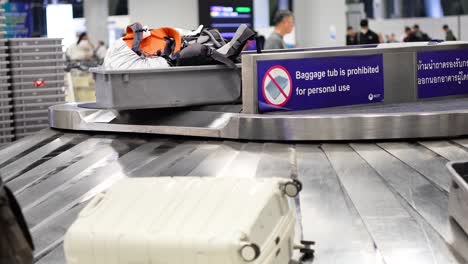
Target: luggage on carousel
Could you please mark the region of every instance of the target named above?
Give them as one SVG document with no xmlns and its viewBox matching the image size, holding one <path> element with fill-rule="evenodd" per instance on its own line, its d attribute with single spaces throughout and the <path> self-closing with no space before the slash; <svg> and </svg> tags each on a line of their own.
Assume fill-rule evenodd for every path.
<svg viewBox="0 0 468 264">
<path fill-rule="evenodd" d="M 116 41 L 109 49 L 104 62 L 104 67 L 89 69 L 95 75 L 96 83 L 96 103 L 98 108 L 125 110 L 180 107 L 241 102 L 241 84 L 240 55 L 246 44 L 257 34 L 246 25 L 242 24 L 239 28 L 231 41 L 227 42 L 217 30 L 200 28 L 193 32 L 182 32 L 190 35 L 181 35 L 177 29 L 169 28 L 163 28 L 150 30 L 138 23 L 128 26 L 126 36 Z"/>
<path fill-rule="evenodd" d="M 468 234 L 468 162 L 452 162 L 447 165 L 449 169 L 452 174 L 452 183 L 450 191 L 449 200 L 449 212 L 450 216 L 454 218 L 463 230 Z"/>
<path fill-rule="evenodd" d="M 451 162 L 447 164 L 447 166 L 452 175 L 452 179 L 449 197 L 449 214 L 451 219 L 450 224 L 450 232 L 451 236 L 449 242 L 452 248 L 463 258 L 468 262 L 468 187 L 468 162 Z"/>
<path fill-rule="evenodd" d="M 125 179 L 112 186 L 108 192 L 97 196 L 85 207 L 74 224 L 70 228 L 65 237 L 64 247 L 68 264 L 86 264 L 90 263 L 111 264 L 147 263 L 198 264 L 276 263 L 281 264 L 288 263 L 292 256 L 296 220 L 294 206 L 290 206 L 288 196 L 293 197 L 299 193 L 301 188 L 300 182 L 286 179 L 261 179 L 241 178 L 160 177 L 156 178 L 139 178 Z"/>
</svg>

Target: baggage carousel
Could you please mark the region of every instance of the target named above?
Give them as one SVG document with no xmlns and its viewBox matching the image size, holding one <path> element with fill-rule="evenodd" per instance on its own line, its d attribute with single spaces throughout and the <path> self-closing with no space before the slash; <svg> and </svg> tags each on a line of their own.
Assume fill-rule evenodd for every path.
<svg viewBox="0 0 468 264">
<path fill-rule="evenodd" d="M 298 228 L 304 239 L 317 241 L 315 263 L 412 263 L 467 263 L 452 249 L 451 245 L 468 250 L 468 237 L 448 216 L 448 192 L 451 184 L 450 175 L 445 166 L 448 161 L 468 159 L 468 138 L 460 137 L 432 140 L 320 142 L 295 142 L 227 140 L 212 138 L 155 135 L 73 131 L 47 129 L 0 149 L 0 170 L 9 187 L 13 190 L 22 206 L 36 245 L 36 263 L 47 264 L 66 264 L 62 246 L 63 236 L 79 212 L 94 195 L 105 190 L 114 182 L 123 177 L 191 176 L 214 177 L 284 177 L 297 178 L 303 182 L 304 188 L 296 202 L 300 205 Z"/>
<path fill-rule="evenodd" d="M 99 77 L 101 89 L 121 88 L 124 92 L 110 95 L 98 92 L 97 102 L 111 102 L 111 106 L 69 103 L 49 108 L 50 128 L 0 149 L 0 171 L 8 186 L 13 190 L 22 206 L 36 245 L 36 264 L 66 264 L 62 246 L 64 233 L 90 199 L 124 177 L 192 176 L 209 177 L 283 177 L 299 179 L 305 187 L 296 201 L 299 216 L 297 229 L 303 239 L 316 241 L 316 256 L 312 263 L 335 264 L 468 263 L 468 236 L 450 217 L 448 211 L 448 196 L 452 181 L 446 165 L 449 161 L 468 160 L 468 123 L 467 74 L 457 72 L 458 84 L 451 87 L 436 87 L 437 96 L 425 96 L 426 86 L 418 87 L 417 75 L 426 71 L 416 59 L 428 55 L 454 59 L 459 66 L 459 58 L 465 58 L 468 43 L 425 43 L 410 45 L 384 45 L 345 49 L 316 49 L 278 53 L 246 54 L 242 61 L 242 104 L 185 107 L 176 95 L 150 83 L 151 73 L 132 72 L 114 73 L 105 72 Z M 291 64 L 289 60 L 301 60 L 290 67 L 291 72 L 296 72 L 296 65 L 318 65 L 327 56 L 334 57 L 334 66 L 342 67 L 339 58 L 361 63 L 363 57 L 378 59 L 378 67 L 383 66 L 384 72 L 367 78 L 357 77 L 355 91 L 365 103 L 352 101 L 355 95 L 329 97 L 326 106 L 306 108 L 316 110 L 296 111 L 302 109 L 292 98 L 290 112 L 280 107 L 265 111 L 259 91 L 267 88 L 265 78 L 275 72 L 259 70 L 260 66 Z M 150 93 L 167 109 L 124 108 L 130 93 L 136 93 L 136 103 Z M 318 87 L 295 79 L 295 85 L 289 84 L 283 89 Z M 313 97 L 305 106 L 312 106 L 326 97 Z M 191 100 L 193 89 L 185 89 L 184 99 Z M 344 98 L 350 101 L 343 104 L 336 103 Z M 461 66 L 468 69 L 468 59 Z M 197 88 L 210 88 L 210 83 Z"/>
</svg>

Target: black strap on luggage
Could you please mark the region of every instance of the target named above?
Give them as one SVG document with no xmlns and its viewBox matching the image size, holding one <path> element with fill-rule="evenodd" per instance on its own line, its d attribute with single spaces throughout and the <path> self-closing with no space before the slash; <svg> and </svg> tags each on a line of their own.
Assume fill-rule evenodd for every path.
<svg viewBox="0 0 468 264">
<path fill-rule="evenodd" d="M 139 23 L 135 23 L 131 25 L 130 26 L 134 33 L 134 36 L 132 44 L 132 51 L 133 51 L 140 56 L 144 54 L 140 48 L 141 41 L 143 40 L 143 33 L 145 30 L 141 24 Z"/>
<path fill-rule="evenodd" d="M 226 45 L 226 43 L 224 39 L 221 35 L 218 30 L 214 29 L 204 29 L 201 33 L 209 37 L 215 48 L 220 48 L 225 45 Z"/>
<path fill-rule="evenodd" d="M 211 50 L 211 58 L 216 61 L 224 65 L 225 65 L 230 68 L 235 69 L 237 68 L 236 64 L 231 60 L 215 50 Z"/>
</svg>

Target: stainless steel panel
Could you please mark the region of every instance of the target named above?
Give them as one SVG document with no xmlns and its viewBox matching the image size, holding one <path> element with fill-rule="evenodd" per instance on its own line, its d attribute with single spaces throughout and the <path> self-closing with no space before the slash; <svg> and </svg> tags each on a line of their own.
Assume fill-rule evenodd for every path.
<svg viewBox="0 0 468 264">
<path fill-rule="evenodd" d="M 468 148 L 468 139 L 457 139 L 453 140 L 453 142 L 465 148 Z"/>
<path fill-rule="evenodd" d="M 424 218 L 398 195 L 395 195 L 402 205 L 419 224 L 424 231 L 427 239 L 427 243 L 431 246 L 432 250 L 432 254 L 437 261 L 437 263 L 453 263 L 468 264 L 465 260 L 459 257 L 450 247 L 446 242 L 446 238 L 442 237 Z M 468 236 L 462 239 L 468 239 Z"/>
<path fill-rule="evenodd" d="M 416 66 L 416 56 L 414 53 L 406 52 L 401 52 L 403 53 L 384 54 L 384 69 L 385 73 L 384 78 L 384 87 L 391 87 L 391 89 L 385 89 L 384 96 L 384 103 L 398 103 L 416 101 L 417 99 L 417 85 L 416 78 L 417 74 L 415 64 Z"/>
<path fill-rule="evenodd" d="M 158 176 L 162 171 L 175 164 L 181 159 L 195 150 L 200 143 L 192 142 L 188 142 L 179 145 L 173 144 L 172 146 L 168 144 L 165 148 L 161 148 L 158 156 L 150 162 L 138 169 L 128 174 L 131 177 L 145 177 Z"/>
<path fill-rule="evenodd" d="M 41 203 L 24 212 L 30 226 L 33 227 L 44 221 L 69 210 L 82 202 L 92 198 L 96 194 L 105 190 L 117 180 L 127 176 L 126 174 L 143 166 L 145 159 L 151 156 L 151 152 L 165 142 L 163 141 L 156 142 L 142 143 L 142 145 L 124 155 L 119 159 L 103 167 L 98 169 L 92 174 L 85 178 L 81 179 L 72 185 L 61 189 L 53 194 Z"/>
<path fill-rule="evenodd" d="M 441 156 L 446 159 L 450 161 L 468 160 L 468 151 L 467 151 L 458 145 L 456 145 L 448 141 L 422 141 L 418 143 L 420 144 Z"/>
<path fill-rule="evenodd" d="M 94 170 L 100 166 L 118 158 L 117 153 L 112 148 L 107 146 L 94 151 L 81 160 L 75 163 L 69 167 L 45 179 L 36 185 L 30 187 L 19 194 L 17 198 L 22 207 L 25 212 L 37 205 L 43 202 L 50 197 L 56 192 L 70 184 L 79 180 L 84 177 L 89 176 Z"/>
<path fill-rule="evenodd" d="M 61 137 L 56 139 L 42 147 L 20 158 L 6 166 L 2 168 L 2 176 L 5 181 L 9 181 L 20 174 L 23 171 L 28 168 L 31 164 L 36 162 L 45 156 L 69 143 L 74 140 L 79 140 L 77 135 L 69 134 L 71 135 L 65 135 Z"/>
<path fill-rule="evenodd" d="M 63 244 L 61 244 L 59 245 L 49 253 L 38 261 L 37 264 L 64 264 L 65 256 L 64 250 L 63 248 Z"/>
<path fill-rule="evenodd" d="M 436 184 L 440 188 L 446 192 L 448 192 L 450 187 L 450 182 L 451 176 L 445 166 L 447 160 L 422 147 L 406 143 L 379 143 L 378 145 L 420 173 L 428 179 Z"/>
<path fill-rule="evenodd" d="M 446 193 L 438 188 L 429 180 L 419 172 L 375 144 L 351 144 L 351 147 L 375 170 L 402 199 L 419 214 L 442 236 L 446 236 L 448 229 L 448 198 Z"/>
<path fill-rule="evenodd" d="M 31 228 L 32 235 L 34 239 L 35 247 L 34 258 L 39 259 L 50 252 L 61 244 L 63 240 L 65 233 L 74 221 L 81 210 L 85 207 L 86 203 L 83 203 L 56 217 L 53 225 L 49 225 L 45 224 L 32 229 Z M 63 264 L 66 262 L 63 260 Z"/>
<path fill-rule="evenodd" d="M 243 103 L 243 107 L 242 109 L 243 113 L 250 114 L 254 114 L 258 112 L 258 106 L 257 95 L 256 90 L 252 84 L 254 83 L 257 77 L 256 74 L 256 64 L 254 61 L 252 56 L 247 55 L 243 55 L 242 58 L 242 101 L 251 103 Z"/>
<path fill-rule="evenodd" d="M 47 129 L 40 132 L 35 135 L 36 136 L 26 138 L 16 142 L 9 146 L 0 150 L 0 163 L 2 166 L 6 162 L 13 159 L 13 158 L 22 153 L 42 142 L 58 136 L 61 134 L 59 132 Z"/>
<path fill-rule="evenodd" d="M 226 167 L 230 164 L 239 152 L 243 144 L 236 142 L 224 142 L 224 144 L 220 145 L 218 149 L 210 154 L 207 158 L 200 163 L 197 167 L 188 174 L 188 176 L 198 176 L 202 175 L 207 176 L 214 176 L 223 175 Z"/>
<path fill-rule="evenodd" d="M 367 264 L 384 263 L 379 248 L 374 247 L 375 243 L 369 234 L 361 218 L 352 205 L 344 198 L 347 194 L 343 189 L 333 168 L 325 155 L 318 146 L 305 144 L 296 146 L 298 178 L 303 184 L 303 190 L 300 195 L 301 214 L 304 238 L 317 241 L 316 250 L 316 258 L 313 263 L 323 264 L 346 263 Z"/>
<path fill-rule="evenodd" d="M 62 129 L 155 134 L 177 135 L 220 138 L 258 140 L 363 140 L 413 138 L 429 138 L 449 136 L 459 136 L 468 134 L 468 108 L 464 99 L 452 99 L 431 102 L 365 107 L 358 107 L 342 109 L 331 109 L 327 111 L 306 111 L 295 113 L 286 113 L 267 115 L 255 115 L 209 111 L 185 110 L 174 110 L 170 113 L 166 112 L 134 113 L 82 108 L 74 104 L 69 104 L 54 106 L 49 109 L 49 120 L 51 127 Z"/>
<path fill-rule="evenodd" d="M 304 239 L 315 240 L 317 252 L 314 263 L 336 264 L 347 263 L 445 263 L 467 263 L 451 251 L 446 243 L 467 249 L 468 236 L 462 233 L 448 221 L 447 208 L 447 194 L 433 179 L 439 171 L 435 167 L 444 163 L 445 158 L 464 155 L 466 139 L 424 142 L 420 144 L 399 143 L 377 143 L 381 145 L 392 144 L 404 144 L 394 145 L 391 152 L 373 143 L 366 143 L 312 144 L 301 142 L 298 146 L 292 143 L 264 142 L 209 141 L 181 137 L 163 138 L 156 136 L 139 137 L 134 134 L 122 134 L 113 136 L 88 134 L 82 136 L 91 138 L 76 145 L 68 144 L 57 150 L 51 159 L 41 163 L 28 159 L 28 171 L 19 175 L 7 184 L 14 184 L 21 201 L 28 201 L 29 206 L 24 208 L 27 220 L 31 225 L 37 248 L 38 263 L 65 264 L 61 246 L 65 232 L 84 204 L 98 192 L 106 190 L 114 181 L 127 176 L 157 176 L 166 173 L 177 175 L 245 177 L 298 177 L 303 183 L 303 189 L 297 202 L 301 205 L 298 214 L 299 223 L 297 230 Z M 61 136 L 61 134 L 36 143 L 18 154 L 17 159 L 33 153 L 26 150 L 37 150 Z M 115 155 L 108 160 L 95 153 L 106 148 Z M 426 170 L 430 177 L 422 174 L 422 168 L 432 167 L 436 171 Z M 92 117 L 103 120 L 105 115 Z M 0 154 L 9 155 L 0 148 Z M 3 168 L 13 161 L 7 160 Z"/>
<path fill-rule="evenodd" d="M 431 248 L 428 244 L 424 233 L 418 224 L 400 204 L 393 194 L 387 187 L 385 183 L 374 170 L 349 147 L 344 145 L 324 145 L 323 148 L 336 172 L 343 187 L 353 202 L 365 225 L 380 251 L 385 262 L 389 264 L 394 263 L 407 263 L 410 258 L 412 263 L 437 263 L 431 253 Z M 366 186 L 366 192 L 362 191 L 362 186 Z"/>
<path fill-rule="evenodd" d="M 218 176 L 235 177 L 255 177 L 257 172 L 257 168 L 260 160 L 260 155 L 263 149 L 263 144 L 250 142 L 243 145 L 239 152 L 233 160 L 223 169 L 222 173 L 218 173 Z"/>
<path fill-rule="evenodd" d="M 31 186 L 52 174 L 56 173 L 64 169 L 83 158 L 91 152 L 96 150 L 97 145 L 110 143 L 112 139 L 96 138 L 91 138 L 63 152 L 46 162 L 30 170 L 9 183 L 8 185 L 16 195 L 17 195 L 26 189 Z"/>
<path fill-rule="evenodd" d="M 260 158 L 259 163 L 257 168 L 256 177 L 274 177 L 295 178 L 296 176 L 295 152 L 293 146 L 288 145 L 284 144 L 270 143 L 265 143 L 263 146 L 263 150 Z"/>
<path fill-rule="evenodd" d="M 192 151 L 186 155 L 182 156 L 175 162 L 165 169 L 153 175 L 168 176 L 186 176 L 192 171 L 211 153 L 216 152 L 220 145 L 213 143 L 205 143 L 207 144 L 202 144 L 198 146 Z M 205 176 L 204 174 L 200 176 Z"/>
</svg>

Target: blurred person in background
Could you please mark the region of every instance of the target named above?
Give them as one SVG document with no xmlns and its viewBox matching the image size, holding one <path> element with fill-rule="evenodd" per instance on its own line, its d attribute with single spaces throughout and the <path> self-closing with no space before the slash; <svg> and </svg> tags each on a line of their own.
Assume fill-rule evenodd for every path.
<svg viewBox="0 0 468 264">
<path fill-rule="evenodd" d="M 450 29 L 448 25 L 444 25 L 442 29 L 443 29 L 443 30 L 446 34 L 445 40 L 448 41 L 455 41 L 457 40 L 451 29 Z"/>
<path fill-rule="evenodd" d="M 417 39 L 417 41 L 430 41 L 431 39 L 428 34 L 424 33 L 426 32 L 421 31 L 418 24 L 415 24 L 413 27 L 413 33 Z"/>
<path fill-rule="evenodd" d="M 94 47 L 90 41 L 86 32 L 82 32 L 78 37 L 78 38 L 77 42 L 73 44 L 67 49 L 66 54 L 69 60 L 74 61 L 85 61 L 92 60 L 94 57 Z"/>
<path fill-rule="evenodd" d="M 98 45 L 95 50 L 95 54 L 97 58 L 101 63 L 103 62 L 107 52 L 107 46 L 106 46 L 104 41 L 100 40 L 98 43 Z"/>
<path fill-rule="evenodd" d="M 382 33 L 379 33 L 377 34 L 379 38 L 379 43 L 385 43 L 385 39 Z"/>
<path fill-rule="evenodd" d="M 357 33 L 358 32 L 354 31 L 353 27 L 349 26 L 347 27 L 346 38 L 346 45 L 356 45 L 357 43 Z"/>
<path fill-rule="evenodd" d="M 416 36 L 413 31 L 410 27 L 406 26 L 404 32 L 405 30 L 405 36 L 403 40 L 405 42 L 416 42 L 420 41 Z"/>
<path fill-rule="evenodd" d="M 367 19 L 364 19 L 360 21 L 361 31 L 358 35 L 357 42 L 359 44 L 379 44 L 380 42 L 379 38 L 380 38 L 378 34 L 377 34 L 373 31 L 369 29 L 369 23 Z"/>
<path fill-rule="evenodd" d="M 265 42 L 264 49 L 268 50 L 273 49 L 286 49 L 287 47 L 284 41 L 284 36 L 292 32 L 294 25 L 294 20 L 293 13 L 288 10 L 281 10 L 276 13 L 273 20 L 274 26 L 274 30 L 271 35 L 267 38 Z"/>
<path fill-rule="evenodd" d="M 397 43 L 398 41 L 395 33 L 391 33 L 391 34 L 386 36 L 387 42 L 388 43 Z"/>
</svg>

